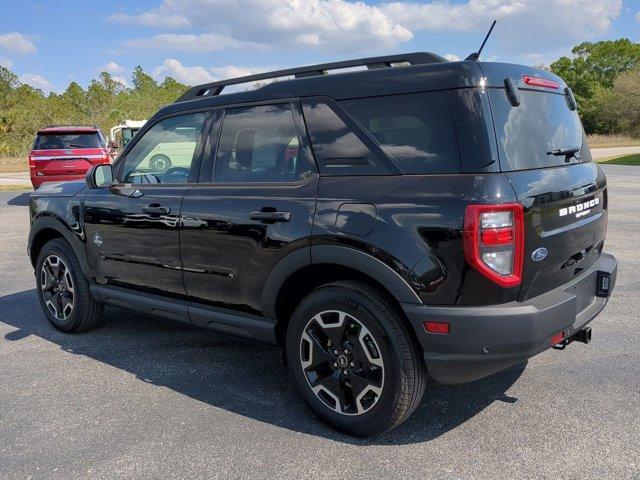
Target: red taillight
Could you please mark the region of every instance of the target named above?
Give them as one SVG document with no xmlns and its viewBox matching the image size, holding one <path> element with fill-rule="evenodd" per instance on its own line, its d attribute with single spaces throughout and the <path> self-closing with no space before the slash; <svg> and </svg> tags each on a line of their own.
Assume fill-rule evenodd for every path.
<svg viewBox="0 0 640 480">
<path fill-rule="evenodd" d="M 35 168 L 36 165 L 35 162 L 36 161 L 34 156 L 33 155 L 29 155 L 28 159 L 28 163 L 30 168 Z"/>
<path fill-rule="evenodd" d="M 482 231 L 482 236 L 481 240 L 483 244 L 488 245 L 503 245 L 512 243 L 514 239 L 514 233 L 512 227 L 503 227 L 501 228 L 492 228 L 486 229 Z"/>
<path fill-rule="evenodd" d="M 515 287 L 521 283 L 524 252 L 524 214 L 522 205 L 515 203 L 494 205 L 468 205 L 465 212 L 464 239 L 464 251 L 467 262 L 485 276 L 503 287 Z"/>
<path fill-rule="evenodd" d="M 522 75 L 523 82 L 527 85 L 538 87 L 554 89 L 558 89 L 559 85 L 557 82 L 550 80 L 538 77 L 527 75 Z"/>
<path fill-rule="evenodd" d="M 425 321 L 424 326 L 425 330 L 430 333 L 443 334 L 450 334 L 450 324 L 445 322 Z"/>
<path fill-rule="evenodd" d="M 557 344 L 563 341 L 565 336 L 563 331 L 562 331 L 553 335 L 551 340 L 551 344 L 552 346 Z"/>
</svg>

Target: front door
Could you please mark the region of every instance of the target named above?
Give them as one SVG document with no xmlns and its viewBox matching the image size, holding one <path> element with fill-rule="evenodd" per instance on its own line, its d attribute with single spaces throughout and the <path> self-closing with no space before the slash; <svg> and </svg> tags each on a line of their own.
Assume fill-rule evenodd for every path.
<svg viewBox="0 0 640 480">
<path fill-rule="evenodd" d="M 313 159 L 305 137 L 298 104 L 289 101 L 268 105 L 260 105 L 225 109 L 220 133 L 214 168 L 202 168 L 208 177 L 185 194 L 182 211 L 181 247 L 186 292 L 195 301 L 256 314 L 261 314 L 261 294 L 267 277 L 272 269 L 280 260 L 293 251 L 309 246 L 317 192 L 318 178 Z"/>
<path fill-rule="evenodd" d="M 92 275 L 99 284 L 123 287 L 181 297 L 185 296 L 180 255 L 179 236 L 181 206 L 184 195 L 197 173 L 208 114 L 201 112 L 170 117 L 159 121 L 146 130 L 122 156 L 114 167 L 117 183 L 109 189 L 89 190 L 85 202 L 85 224 L 87 239 L 87 254 Z"/>
</svg>

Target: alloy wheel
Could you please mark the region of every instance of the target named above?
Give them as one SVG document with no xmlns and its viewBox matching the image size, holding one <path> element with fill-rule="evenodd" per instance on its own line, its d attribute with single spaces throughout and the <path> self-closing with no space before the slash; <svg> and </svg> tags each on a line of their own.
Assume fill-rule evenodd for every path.
<svg viewBox="0 0 640 480">
<path fill-rule="evenodd" d="M 346 415 L 360 415 L 370 410 L 380 398 L 384 384 L 384 364 L 378 343 L 371 333 L 357 318 L 342 311 L 328 310 L 317 314 L 308 322 L 303 331 L 300 343 L 300 362 L 305 377 L 314 394 L 328 407 L 338 413 Z"/>
<path fill-rule="evenodd" d="M 58 255 L 50 255 L 43 262 L 40 273 L 40 285 L 44 301 L 50 313 L 59 321 L 66 321 L 73 314 L 75 293 L 73 279 L 70 270 L 64 261 Z"/>
</svg>

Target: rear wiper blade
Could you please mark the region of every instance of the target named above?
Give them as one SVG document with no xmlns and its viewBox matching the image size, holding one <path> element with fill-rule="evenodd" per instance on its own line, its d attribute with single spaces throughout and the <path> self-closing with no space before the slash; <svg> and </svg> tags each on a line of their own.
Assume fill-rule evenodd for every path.
<svg viewBox="0 0 640 480">
<path fill-rule="evenodd" d="M 560 148 L 553 150 L 547 152 L 547 155 L 562 156 L 572 156 L 574 155 L 581 150 L 581 147 L 569 147 L 565 148 Z"/>
</svg>

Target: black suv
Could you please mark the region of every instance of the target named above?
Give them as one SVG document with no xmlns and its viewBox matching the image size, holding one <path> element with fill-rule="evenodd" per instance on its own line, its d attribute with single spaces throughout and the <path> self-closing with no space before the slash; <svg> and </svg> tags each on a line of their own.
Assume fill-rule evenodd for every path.
<svg viewBox="0 0 640 480">
<path fill-rule="evenodd" d="M 607 193 L 605 175 L 592 159 L 570 89 L 552 73 L 524 66 L 473 61 L 450 62 L 435 54 L 417 53 L 342 62 L 273 72 L 195 87 L 154 115 L 113 164 L 93 167 L 85 182 L 50 184 L 31 194 L 29 252 L 35 271 L 40 302 L 50 323 L 69 333 L 89 330 L 99 322 L 104 304 L 152 314 L 283 348 L 292 374 L 304 398 L 317 415 L 337 429 L 359 436 L 378 434 L 401 424 L 420 403 L 428 377 L 444 383 L 468 382 L 492 374 L 550 348 L 590 339 L 589 322 L 603 309 L 615 284 L 617 262 L 603 250 L 607 220 Z M 280 77 L 292 77 L 251 90 L 219 95 L 226 86 Z M 160 154 L 170 161 L 153 162 Z"/>
</svg>

